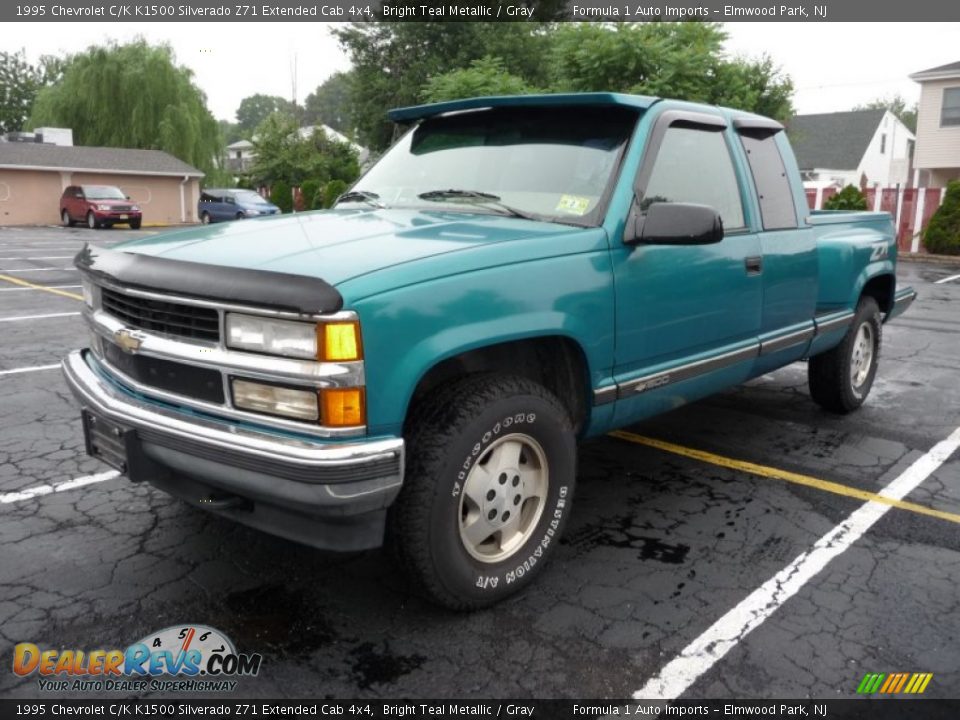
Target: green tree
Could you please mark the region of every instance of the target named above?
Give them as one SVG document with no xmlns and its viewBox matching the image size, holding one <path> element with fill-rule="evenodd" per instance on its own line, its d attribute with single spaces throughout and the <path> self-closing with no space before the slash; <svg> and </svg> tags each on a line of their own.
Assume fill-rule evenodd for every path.
<svg viewBox="0 0 960 720">
<path fill-rule="evenodd" d="M 854 185 L 847 185 L 838 192 L 827 199 L 823 204 L 823 209 L 828 210 L 842 210 L 853 211 L 868 210 L 867 199 L 860 190 Z"/>
<path fill-rule="evenodd" d="M 890 97 L 879 98 L 864 104 L 855 106 L 853 110 L 862 110 L 881 109 L 888 110 L 898 117 L 911 132 L 915 133 L 917 123 L 918 103 L 914 102 L 911 106 L 907 102 L 900 94 L 896 94 Z"/>
<path fill-rule="evenodd" d="M 500 58 L 487 57 L 472 62 L 468 68 L 453 71 L 430 78 L 421 92 L 421 99 L 426 102 L 435 102 L 481 96 L 511 95 L 535 92 L 523 79 L 507 72 Z"/>
<path fill-rule="evenodd" d="M 126 45 L 95 46 L 64 61 L 61 81 L 45 88 L 38 94 L 28 123 L 29 127 L 54 126 L 73 128 L 75 144 L 164 150 L 206 172 L 214 170 L 215 160 L 221 153 L 221 141 L 217 122 L 207 109 L 205 95 L 194 85 L 191 70 L 176 65 L 173 50 L 167 45 L 151 46 L 141 39 Z"/>
<path fill-rule="evenodd" d="M 943 202 L 932 217 L 923 235 L 924 245 L 929 252 L 950 255 L 960 255 L 960 181 L 951 181 L 947 186 Z"/>
<path fill-rule="evenodd" d="M 321 130 L 315 131 L 312 136 L 304 138 L 300 135 L 297 122 L 291 117 L 278 112 L 268 117 L 257 129 L 254 142 L 256 159 L 250 172 L 252 181 L 271 186 L 280 180 L 291 187 L 296 187 L 308 180 L 324 183 L 335 178 L 351 183 L 360 173 L 356 151 L 348 144 L 330 138 Z"/>
<path fill-rule="evenodd" d="M 247 139 L 251 139 L 258 126 L 274 113 L 282 113 L 297 118 L 297 109 L 290 101 L 278 96 L 272 96 L 258 93 L 247 97 L 242 100 L 236 112 L 237 126 L 240 136 Z"/>
<path fill-rule="evenodd" d="M 424 86 L 430 78 L 470 66 L 471 62 L 488 56 L 500 58 L 506 71 L 523 79 L 532 86 L 546 87 L 549 69 L 545 53 L 550 40 L 543 24 L 531 22 L 487 23 L 479 22 L 431 23 L 415 22 L 363 22 L 332 30 L 353 64 L 348 87 L 351 126 L 356 129 L 360 143 L 376 151 L 388 147 L 394 128 L 386 117 L 387 109 L 419 103 Z"/>
<path fill-rule="evenodd" d="M 716 23 L 683 22 L 679 23 L 621 23 L 613 26 L 591 23 L 561 25 L 554 31 L 550 66 L 553 70 L 553 89 L 566 92 L 616 91 L 724 105 L 761 113 L 784 121 L 791 115 L 792 82 L 766 57 L 756 60 L 726 57 L 722 49 L 727 33 Z"/>
<path fill-rule="evenodd" d="M 63 67 L 63 60 L 52 56 L 42 56 L 38 65 L 33 65 L 26 60 L 25 52 L 22 50 L 16 53 L 0 51 L 0 133 L 23 130 L 32 110 L 37 95 L 42 88 L 59 80 Z"/>
<path fill-rule="evenodd" d="M 337 72 L 332 75 L 319 86 L 305 100 L 304 105 L 303 124 L 308 125 L 324 124 L 340 132 L 349 134 L 351 127 L 348 100 L 351 79 L 349 73 Z"/>
</svg>

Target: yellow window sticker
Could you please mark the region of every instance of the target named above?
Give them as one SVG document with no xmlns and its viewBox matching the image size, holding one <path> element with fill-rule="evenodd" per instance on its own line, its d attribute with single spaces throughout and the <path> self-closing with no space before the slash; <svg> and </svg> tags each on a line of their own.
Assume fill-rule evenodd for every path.
<svg viewBox="0 0 960 720">
<path fill-rule="evenodd" d="M 562 195 L 555 209 L 559 212 L 563 212 L 581 216 L 587 213 L 591 201 L 588 197 L 569 195 Z"/>
</svg>

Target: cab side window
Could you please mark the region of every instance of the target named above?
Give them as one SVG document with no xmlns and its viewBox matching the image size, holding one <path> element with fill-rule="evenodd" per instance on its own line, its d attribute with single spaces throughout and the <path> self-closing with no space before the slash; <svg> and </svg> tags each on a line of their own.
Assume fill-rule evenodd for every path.
<svg viewBox="0 0 960 720">
<path fill-rule="evenodd" d="M 642 211 L 655 202 L 695 203 L 710 206 L 719 213 L 727 232 L 745 228 L 745 222 L 741 196 L 729 150 L 722 132 L 679 126 L 672 126 L 667 129 L 657 155 L 641 204 Z"/>
</svg>

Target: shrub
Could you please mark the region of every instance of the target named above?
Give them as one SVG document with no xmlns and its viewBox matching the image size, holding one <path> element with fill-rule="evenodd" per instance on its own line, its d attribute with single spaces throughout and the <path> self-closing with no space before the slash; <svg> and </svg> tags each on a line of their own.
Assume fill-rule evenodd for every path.
<svg viewBox="0 0 960 720">
<path fill-rule="evenodd" d="M 932 217 L 923 235 L 923 244 L 930 253 L 953 255 L 960 255 L 960 181 L 951 181 L 947 186 L 945 195 L 942 203 Z"/>
<path fill-rule="evenodd" d="M 281 180 L 279 180 L 273 183 L 270 193 L 270 201 L 275 205 L 280 208 L 283 213 L 288 213 L 292 211 L 293 207 L 293 202 L 291 188 L 289 185 Z"/>
<path fill-rule="evenodd" d="M 337 198 L 349 188 L 348 184 L 342 180 L 331 180 L 323 186 L 321 190 L 320 207 L 329 208 L 333 205 Z"/>
<path fill-rule="evenodd" d="M 316 180 L 305 180 L 301 185 L 301 193 L 305 210 L 315 210 L 321 207 L 319 195 L 320 193 L 321 183 Z"/>
<path fill-rule="evenodd" d="M 865 197 L 861 191 L 853 185 L 848 185 L 839 192 L 832 196 L 824 202 L 823 209 L 828 210 L 844 210 L 848 211 L 867 210 L 867 202 Z"/>
</svg>

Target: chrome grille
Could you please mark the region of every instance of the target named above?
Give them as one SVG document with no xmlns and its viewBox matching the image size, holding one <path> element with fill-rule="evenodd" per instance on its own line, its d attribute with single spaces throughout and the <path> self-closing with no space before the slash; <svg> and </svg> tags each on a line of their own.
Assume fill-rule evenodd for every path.
<svg viewBox="0 0 960 720">
<path fill-rule="evenodd" d="M 219 313 L 214 309 L 122 294 L 114 290 L 104 287 L 101 291 L 101 302 L 103 310 L 130 326 L 150 331 L 186 338 L 216 341 L 220 340 L 219 323 Z"/>
</svg>

